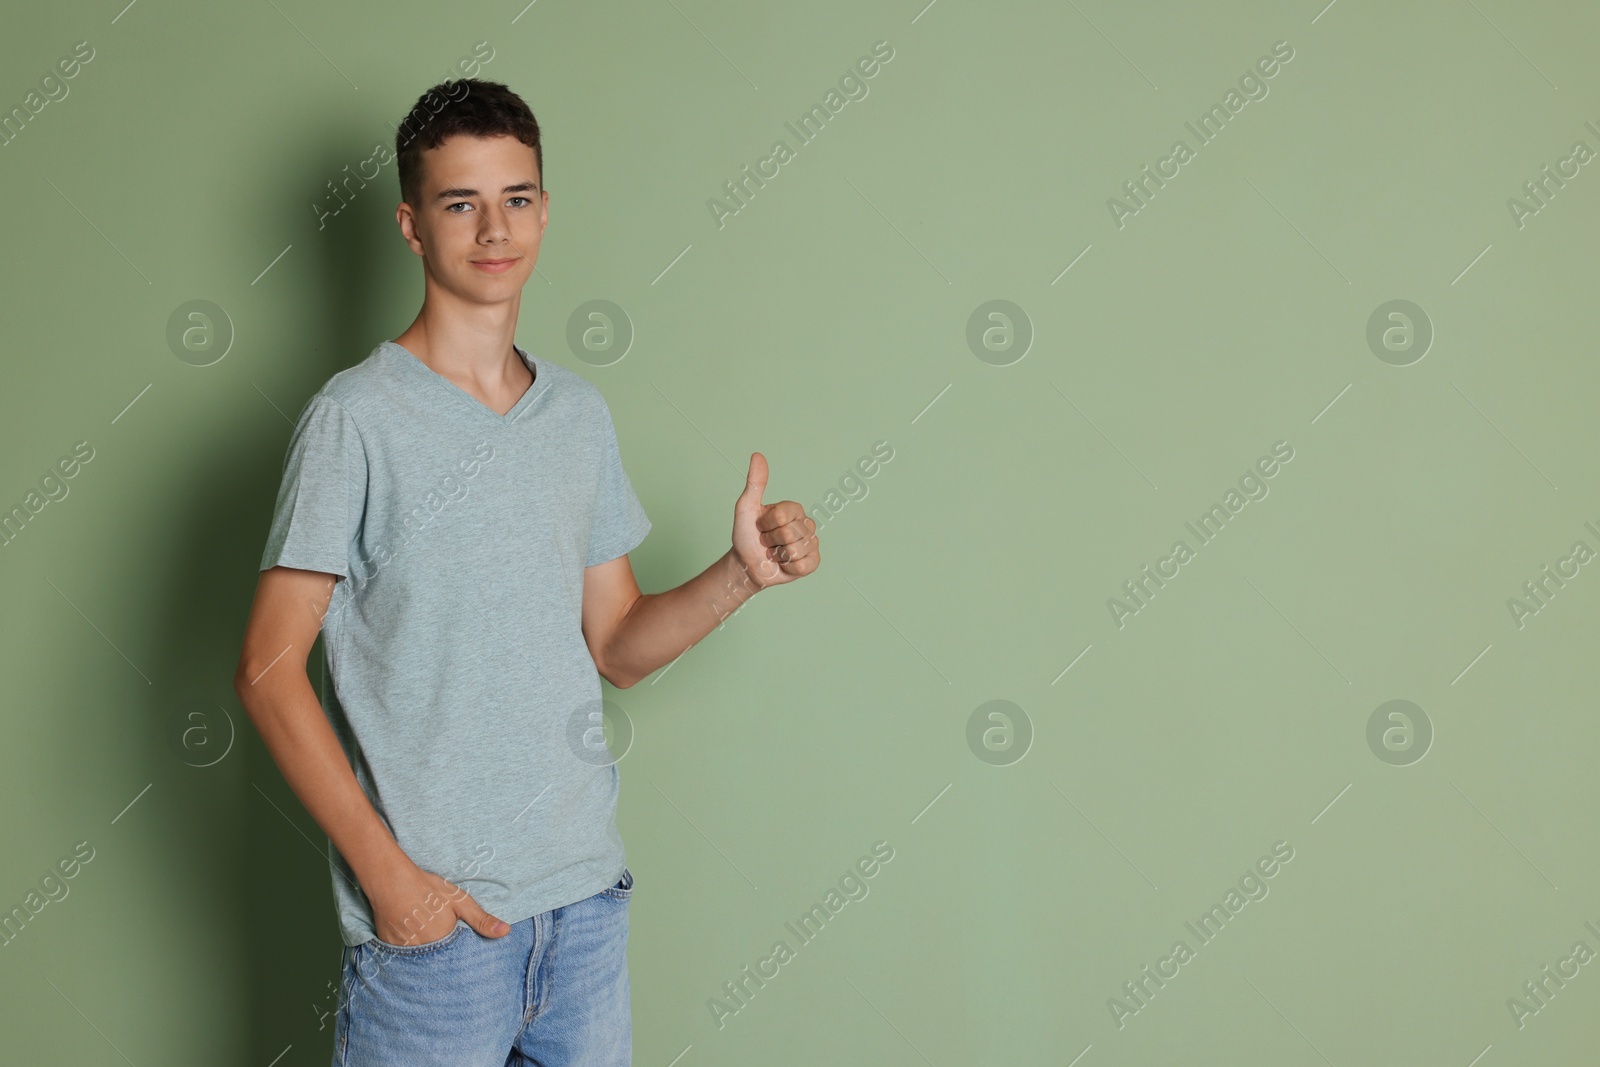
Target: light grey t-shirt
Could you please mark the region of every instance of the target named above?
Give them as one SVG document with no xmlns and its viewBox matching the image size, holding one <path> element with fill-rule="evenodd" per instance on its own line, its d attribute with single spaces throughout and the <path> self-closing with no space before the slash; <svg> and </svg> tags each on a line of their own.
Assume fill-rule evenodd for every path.
<svg viewBox="0 0 1600 1067">
<path fill-rule="evenodd" d="M 533 385 L 504 416 L 497 414 L 402 347 L 386 339 L 363 362 L 336 374 L 307 402 L 292 435 L 261 569 L 282 566 L 340 575 L 321 626 L 329 681 L 324 708 L 366 794 L 404 852 L 418 865 L 462 887 L 492 914 L 512 923 L 575 902 L 619 882 L 626 860 L 615 822 L 619 777 L 603 739 L 600 679 L 581 631 L 583 569 L 621 556 L 641 543 L 651 525 L 623 468 L 608 407 L 595 385 L 573 371 L 516 348 L 535 374 Z M 330 841 L 330 864 L 343 943 L 358 945 L 376 936 L 370 907 L 350 867 Z"/>
</svg>

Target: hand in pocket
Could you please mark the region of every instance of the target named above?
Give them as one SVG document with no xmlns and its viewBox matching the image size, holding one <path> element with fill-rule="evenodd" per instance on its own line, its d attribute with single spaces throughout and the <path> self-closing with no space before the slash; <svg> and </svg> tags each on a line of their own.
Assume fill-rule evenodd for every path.
<svg viewBox="0 0 1600 1067">
<path fill-rule="evenodd" d="M 394 946 L 419 947 L 444 939 L 455 927 L 457 919 L 463 920 L 483 937 L 499 938 L 509 932 L 509 924 L 485 911 L 466 891 L 443 878 L 408 862 L 407 868 L 370 890 L 363 886 L 373 910 L 375 931 L 379 940 Z"/>
</svg>

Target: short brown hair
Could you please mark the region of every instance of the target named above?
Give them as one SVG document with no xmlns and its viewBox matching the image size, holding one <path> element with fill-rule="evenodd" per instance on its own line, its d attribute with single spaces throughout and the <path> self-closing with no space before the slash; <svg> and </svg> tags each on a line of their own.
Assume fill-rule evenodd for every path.
<svg viewBox="0 0 1600 1067">
<path fill-rule="evenodd" d="M 542 188 L 544 175 L 539 123 L 524 100 L 502 83 L 472 79 L 456 79 L 435 85 L 420 96 L 396 131 L 396 162 L 402 200 L 419 208 L 423 151 L 436 147 L 453 134 L 483 137 L 510 135 L 534 149 Z"/>
</svg>

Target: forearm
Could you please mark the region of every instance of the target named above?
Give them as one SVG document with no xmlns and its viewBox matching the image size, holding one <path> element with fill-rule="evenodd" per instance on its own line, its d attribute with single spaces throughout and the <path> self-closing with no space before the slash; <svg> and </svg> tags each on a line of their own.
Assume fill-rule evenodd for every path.
<svg viewBox="0 0 1600 1067">
<path fill-rule="evenodd" d="M 630 686 L 684 653 L 745 603 L 762 587 L 759 575 L 748 573 L 731 549 L 704 571 L 678 587 L 658 593 L 642 594 L 616 628 L 606 649 L 607 677 L 620 687 Z"/>
<path fill-rule="evenodd" d="M 282 663 L 252 684 L 247 679 L 236 686 L 241 701 L 290 788 L 350 866 L 368 895 L 400 866 L 409 862 L 360 786 L 303 668 Z"/>
</svg>

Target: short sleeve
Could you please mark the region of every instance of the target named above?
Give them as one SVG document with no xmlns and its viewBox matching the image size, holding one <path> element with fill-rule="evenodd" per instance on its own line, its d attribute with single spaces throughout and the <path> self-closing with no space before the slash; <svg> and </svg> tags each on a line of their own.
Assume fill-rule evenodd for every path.
<svg viewBox="0 0 1600 1067">
<path fill-rule="evenodd" d="M 351 576 L 350 558 L 364 512 L 367 470 L 364 448 L 356 425 L 344 406 L 320 392 L 308 402 L 291 437 L 260 571 L 280 566 Z"/>
<path fill-rule="evenodd" d="M 594 566 L 622 556 L 640 544 L 652 526 L 622 465 L 615 430 L 608 407 L 601 402 L 604 444 L 604 456 L 585 566 Z"/>
</svg>

